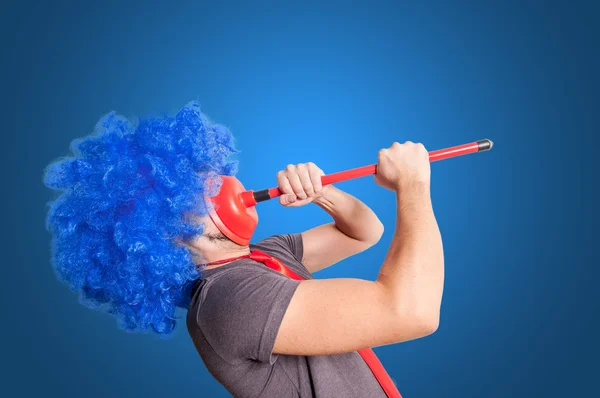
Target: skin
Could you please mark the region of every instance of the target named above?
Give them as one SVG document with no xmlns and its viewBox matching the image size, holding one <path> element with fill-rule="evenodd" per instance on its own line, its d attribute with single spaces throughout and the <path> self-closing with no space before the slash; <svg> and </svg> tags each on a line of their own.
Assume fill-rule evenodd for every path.
<svg viewBox="0 0 600 398">
<path fill-rule="evenodd" d="M 209 216 L 200 217 L 198 221 L 204 224 L 204 233 L 200 236 L 189 242 L 183 242 L 187 247 L 198 254 L 203 259 L 202 264 L 249 254 L 250 250 L 248 246 L 241 246 L 232 241 L 220 232 L 215 224 Z M 213 269 L 222 265 L 215 265 L 213 266 L 207 266 L 206 269 Z"/>
<path fill-rule="evenodd" d="M 430 194 L 430 171 L 428 154 L 423 145 L 409 142 L 403 144 L 395 143 L 379 152 L 376 179 L 377 184 L 395 193 L 397 217 L 394 235 L 387 254 L 375 281 L 346 278 L 301 281 L 290 302 L 281 324 L 273 349 L 274 353 L 292 355 L 323 355 L 336 354 L 411 340 L 433 333 L 438 328 L 444 276 L 444 263 L 441 237 L 433 211 Z M 304 252 L 302 262 L 310 272 L 315 272 L 365 250 L 378 242 L 383 233 L 384 227 L 372 210 L 356 198 L 332 186 L 321 187 L 320 178 L 324 173 L 313 163 L 288 166 L 277 174 L 278 184 L 283 193 L 278 200 L 283 206 L 294 207 L 315 203 L 332 216 L 333 222 L 316 227 L 302 233 Z M 188 246 L 198 252 L 210 262 L 250 253 L 248 246 L 240 246 L 223 237 L 209 217 L 205 219 L 206 232 Z"/>
</svg>

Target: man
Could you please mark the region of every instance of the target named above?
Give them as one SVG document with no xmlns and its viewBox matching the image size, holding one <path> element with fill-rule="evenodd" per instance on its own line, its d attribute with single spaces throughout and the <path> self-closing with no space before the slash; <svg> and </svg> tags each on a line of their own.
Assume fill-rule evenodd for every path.
<svg viewBox="0 0 600 398">
<path fill-rule="evenodd" d="M 357 350 L 406 341 L 431 334 L 438 326 L 444 274 L 442 241 L 432 207 L 430 195 L 430 171 L 428 154 L 423 145 L 408 142 L 380 150 L 375 180 L 377 184 L 396 193 L 397 213 L 396 229 L 387 255 L 375 281 L 346 278 L 315 280 L 311 274 L 375 245 L 383 234 L 383 225 L 369 208 L 357 199 L 333 186 L 321 187 L 322 171 L 312 163 L 289 166 L 277 174 L 281 205 L 300 206 L 314 202 L 332 216 L 334 223 L 322 225 L 299 234 L 276 235 L 249 246 L 238 246 L 223 235 L 209 217 L 205 217 L 205 234 L 188 244 L 211 264 L 203 268 L 203 278 L 195 283 L 187 318 L 188 331 L 207 369 L 235 397 L 386 397 L 384 391 Z M 305 280 L 293 280 L 248 258 L 226 261 L 247 254 L 256 248 L 278 259 Z"/>
</svg>

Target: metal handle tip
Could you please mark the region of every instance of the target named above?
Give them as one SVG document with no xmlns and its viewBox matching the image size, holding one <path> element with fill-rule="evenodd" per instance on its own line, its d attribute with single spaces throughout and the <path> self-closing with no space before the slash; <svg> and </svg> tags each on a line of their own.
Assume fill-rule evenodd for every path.
<svg viewBox="0 0 600 398">
<path fill-rule="evenodd" d="M 492 149 L 493 145 L 493 141 L 492 141 L 488 139 L 484 139 L 477 142 L 479 149 L 479 151 L 487 151 Z"/>
</svg>

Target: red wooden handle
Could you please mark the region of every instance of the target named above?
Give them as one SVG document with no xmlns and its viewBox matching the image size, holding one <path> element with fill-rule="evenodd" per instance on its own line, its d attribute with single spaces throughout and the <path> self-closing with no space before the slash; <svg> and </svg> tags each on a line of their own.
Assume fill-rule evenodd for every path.
<svg viewBox="0 0 600 398">
<path fill-rule="evenodd" d="M 442 160 L 477 152 L 490 150 L 494 144 L 490 139 L 485 139 L 479 141 L 429 152 L 429 158 L 430 162 Z M 322 176 L 322 185 L 327 185 L 375 174 L 377 170 L 377 164 L 370 165 Z M 282 194 L 278 187 L 268 189 L 269 198 L 275 198 Z"/>
</svg>

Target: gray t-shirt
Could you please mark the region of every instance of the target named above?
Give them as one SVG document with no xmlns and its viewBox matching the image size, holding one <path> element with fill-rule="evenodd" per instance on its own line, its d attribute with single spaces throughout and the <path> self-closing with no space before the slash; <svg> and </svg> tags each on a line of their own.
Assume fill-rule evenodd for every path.
<svg viewBox="0 0 600 398">
<path fill-rule="evenodd" d="M 193 288 L 192 301 L 187 316 L 187 328 L 196 348 L 208 370 L 234 397 L 263 397 L 268 398 L 307 397 L 382 398 L 387 397 L 375 377 L 358 352 L 321 356 L 304 356 L 278 355 L 272 352 L 277 333 L 288 305 L 300 281 L 293 280 L 267 267 L 263 264 L 246 258 L 237 260 L 216 268 L 205 270 L 202 279 L 197 281 Z M 301 264 L 303 249 L 301 234 L 274 235 L 250 246 L 275 257 L 305 279 L 314 279 L 310 272 Z"/>
</svg>

